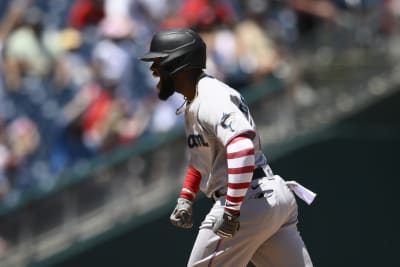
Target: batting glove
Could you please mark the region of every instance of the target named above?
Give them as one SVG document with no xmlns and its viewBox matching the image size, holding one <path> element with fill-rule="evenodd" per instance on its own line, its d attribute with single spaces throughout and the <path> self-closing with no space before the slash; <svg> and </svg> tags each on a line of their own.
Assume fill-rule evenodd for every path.
<svg viewBox="0 0 400 267">
<path fill-rule="evenodd" d="M 216 221 L 214 225 L 213 230 L 217 235 L 223 238 L 232 238 L 240 228 L 240 224 L 239 220 L 240 214 L 232 214 L 226 211 L 224 211 L 223 217 Z"/>
<path fill-rule="evenodd" d="M 178 227 L 186 229 L 190 228 L 193 226 L 192 209 L 192 202 L 184 198 L 178 198 L 176 207 L 175 208 L 170 216 L 170 220 L 172 224 Z"/>
</svg>

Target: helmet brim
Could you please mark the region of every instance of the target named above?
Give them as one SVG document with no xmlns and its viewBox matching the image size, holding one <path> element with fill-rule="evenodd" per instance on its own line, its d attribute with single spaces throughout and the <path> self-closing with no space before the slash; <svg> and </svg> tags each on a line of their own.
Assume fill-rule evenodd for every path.
<svg viewBox="0 0 400 267">
<path fill-rule="evenodd" d="M 168 57 L 168 54 L 167 53 L 155 52 L 150 52 L 146 54 L 140 58 L 139 59 L 143 61 L 153 61 L 157 58 L 164 58 Z"/>
</svg>

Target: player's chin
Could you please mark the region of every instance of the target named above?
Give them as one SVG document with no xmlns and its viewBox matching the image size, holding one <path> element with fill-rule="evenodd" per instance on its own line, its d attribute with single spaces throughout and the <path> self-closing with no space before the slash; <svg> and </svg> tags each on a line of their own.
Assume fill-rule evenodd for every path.
<svg viewBox="0 0 400 267">
<path fill-rule="evenodd" d="M 159 99 L 164 101 L 168 99 L 173 93 L 173 91 L 170 91 L 162 90 L 158 92 L 158 95 Z"/>
<path fill-rule="evenodd" d="M 161 88 L 160 89 L 158 92 L 158 96 L 160 100 L 167 100 L 174 92 L 174 90 L 170 87 L 163 88 L 165 87 Z"/>
<path fill-rule="evenodd" d="M 160 80 L 156 87 L 157 87 L 158 91 L 158 95 L 159 99 L 164 100 L 168 99 L 174 92 L 174 84 L 173 80 L 167 77 L 160 77 Z"/>
</svg>

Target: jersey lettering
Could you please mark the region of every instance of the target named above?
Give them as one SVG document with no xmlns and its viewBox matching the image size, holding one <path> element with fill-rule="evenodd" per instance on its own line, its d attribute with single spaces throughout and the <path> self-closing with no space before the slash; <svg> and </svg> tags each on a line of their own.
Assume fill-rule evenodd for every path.
<svg viewBox="0 0 400 267">
<path fill-rule="evenodd" d="M 208 147 L 208 143 L 204 140 L 203 136 L 199 134 L 190 134 L 187 140 L 189 148 L 192 148 L 201 146 Z"/>
</svg>

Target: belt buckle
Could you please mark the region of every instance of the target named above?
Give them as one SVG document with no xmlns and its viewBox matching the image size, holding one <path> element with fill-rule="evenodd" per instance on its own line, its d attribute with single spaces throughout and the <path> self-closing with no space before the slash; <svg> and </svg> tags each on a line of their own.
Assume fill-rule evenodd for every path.
<svg viewBox="0 0 400 267">
<path fill-rule="evenodd" d="M 218 198 L 217 199 L 216 192 L 217 191 L 214 191 L 211 196 L 214 203 L 216 202 Z"/>
<path fill-rule="evenodd" d="M 264 177 L 267 177 L 266 173 L 264 172 L 263 168 L 259 167 L 255 169 L 254 169 L 253 173 L 252 180 L 257 180 Z"/>
<path fill-rule="evenodd" d="M 212 194 L 212 196 L 211 194 L 213 201 L 214 199 L 214 203 L 221 197 L 225 195 L 227 193 L 223 193 L 222 190 L 224 189 L 217 189 L 219 190 L 215 190 Z"/>
</svg>

